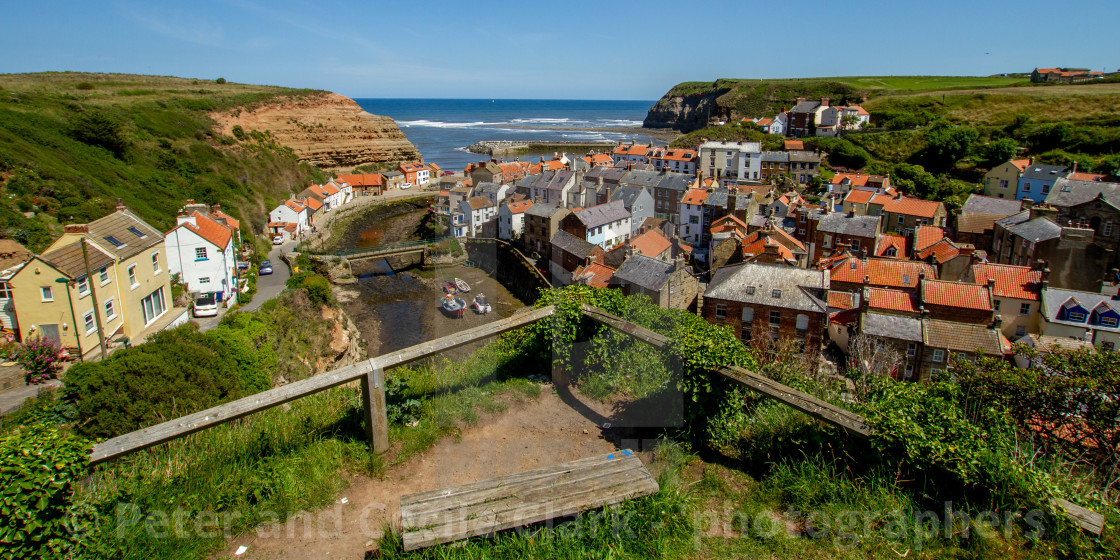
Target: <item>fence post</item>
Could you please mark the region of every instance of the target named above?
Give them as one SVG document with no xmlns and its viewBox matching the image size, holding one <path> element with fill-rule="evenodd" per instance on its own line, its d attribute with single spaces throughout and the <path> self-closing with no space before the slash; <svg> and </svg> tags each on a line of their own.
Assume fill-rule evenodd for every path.
<svg viewBox="0 0 1120 560">
<path fill-rule="evenodd" d="M 367 436 L 375 453 L 383 453 L 389 449 L 384 370 L 379 366 L 375 365 L 372 370 L 362 378 L 361 383 L 364 408 L 364 418 Z"/>
</svg>

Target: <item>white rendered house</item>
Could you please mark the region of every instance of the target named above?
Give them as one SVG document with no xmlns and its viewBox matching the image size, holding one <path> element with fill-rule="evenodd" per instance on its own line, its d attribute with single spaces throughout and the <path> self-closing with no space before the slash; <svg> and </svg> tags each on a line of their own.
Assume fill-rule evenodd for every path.
<svg viewBox="0 0 1120 560">
<path fill-rule="evenodd" d="M 185 284 L 192 293 L 214 292 L 219 301 L 231 300 L 236 303 L 237 285 L 233 230 L 208 216 L 197 211 L 188 215 L 181 213 L 177 219 L 178 225 L 165 234 L 168 268 L 171 274 L 179 274 L 181 282 Z"/>
</svg>

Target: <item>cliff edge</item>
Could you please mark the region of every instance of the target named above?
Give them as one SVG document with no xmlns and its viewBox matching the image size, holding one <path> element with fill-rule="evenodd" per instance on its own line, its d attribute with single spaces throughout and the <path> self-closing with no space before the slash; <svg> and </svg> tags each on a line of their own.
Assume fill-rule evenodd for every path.
<svg viewBox="0 0 1120 560">
<path fill-rule="evenodd" d="M 420 153 L 407 139 L 393 119 L 368 113 L 350 98 L 329 91 L 310 95 L 277 99 L 249 110 L 219 111 L 211 114 L 221 132 L 231 137 L 234 126 L 239 126 L 247 133 L 252 131 L 269 132 L 278 143 L 292 149 L 300 161 L 315 165 L 327 171 L 346 172 L 365 164 L 402 161 L 417 161 L 421 159 Z"/>
</svg>

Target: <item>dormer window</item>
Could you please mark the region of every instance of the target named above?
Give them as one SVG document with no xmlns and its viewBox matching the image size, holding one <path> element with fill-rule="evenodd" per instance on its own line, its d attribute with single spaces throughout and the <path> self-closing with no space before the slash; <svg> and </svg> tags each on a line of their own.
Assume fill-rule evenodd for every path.
<svg viewBox="0 0 1120 560">
<path fill-rule="evenodd" d="M 1086 318 L 1086 314 L 1082 312 L 1071 311 L 1067 313 L 1067 320 L 1074 322 L 1085 322 Z"/>
<path fill-rule="evenodd" d="M 772 297 L 775 298 L 780 298 L 782 293 L 783 292 L 779 289 L 776 289 L 772 290 Z"/>
<path fill-rule="evenodd" d="M 753 295 L 755 292 L 755 287 L 753 286 L 748 286 L 745 288 L 747 296 L 748 295 Z"/>
</svg>

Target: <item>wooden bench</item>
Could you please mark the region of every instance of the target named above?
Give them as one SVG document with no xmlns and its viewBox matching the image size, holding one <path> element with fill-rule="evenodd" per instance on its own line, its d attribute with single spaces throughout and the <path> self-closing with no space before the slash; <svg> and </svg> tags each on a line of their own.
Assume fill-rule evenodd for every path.
<svg viewBox="0 0 1120 560">
<path fill-rule="evenodd" d="M 628 450 L 587 458 L 515 474 L 427 492 L 401 496 L 402 537 L 404 549 L 411 550 L 448 543 L 575 514 L 658 492 L 659 487 L 638 457 Z"/>
</svg>

